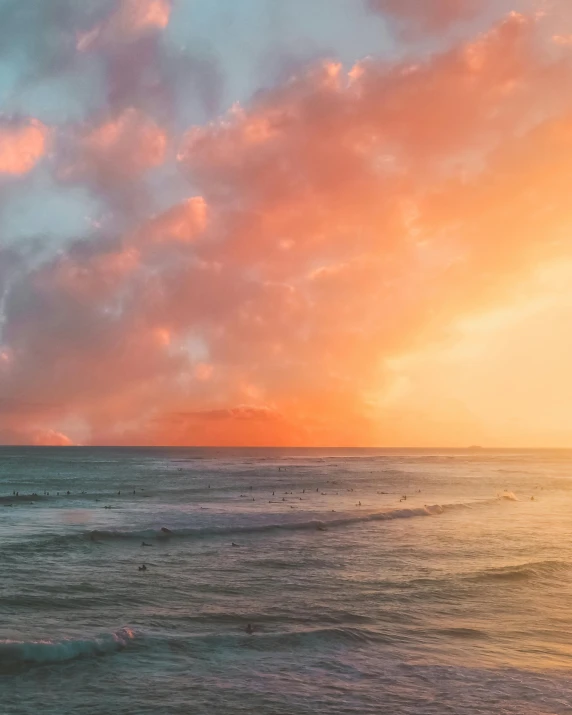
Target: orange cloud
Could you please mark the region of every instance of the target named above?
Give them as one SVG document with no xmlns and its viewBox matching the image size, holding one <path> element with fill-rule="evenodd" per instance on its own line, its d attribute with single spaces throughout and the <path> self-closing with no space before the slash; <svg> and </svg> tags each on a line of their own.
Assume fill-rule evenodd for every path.
<svg viewBox="0 0 572 715">
<path fill-rule="evenodd" d="M 188 444 L 197 444 L 227 446 L 236 446 L 252 444 L 259 446 L 286 446 L 293 443 L 302 444 L 306 435 L 301 427 L 289 422 L 282 414 L 267 406 L 239 405 L 233 408 L 209 410 L 191 413 L 175 413 L 164 416 L 157 424 L 154 437 L 158 443 L 167 445 Z"/>
<path fill-rule="evenodd" d="M 33 444 L 37 446 L 73 446 L 72 440 L 63 433 L 53 430 L 49 430 L 36 433 L 33 439 Z"/>
<path fill-rule="evenodd" d="M 172 242 L 178 242 L 185 243 L 193 241 L 204 232 L 207 226 L 208 214 L 208 207 L 203 197 L 197 196 L 186 200 L 163 213 L 143 228 L 142 239 L 157 243 Z"/>
<path fill-rule="evenodd" d="M 195 368 L 194 372 L 196 379 L 202 382 L 205 382 L 210 380 L 212 376 L 215 368 L 211 365 L 206 363 L 199 363 Z"/>
<path fill-rule="evenodd" d="M 28 173 L 46 153 L 47 145 L 48 129 L 39 121 L 32 119 L 24 123 L 12 122 L 0 124 L 0 174 L 20 175 Z"/>
</svg>

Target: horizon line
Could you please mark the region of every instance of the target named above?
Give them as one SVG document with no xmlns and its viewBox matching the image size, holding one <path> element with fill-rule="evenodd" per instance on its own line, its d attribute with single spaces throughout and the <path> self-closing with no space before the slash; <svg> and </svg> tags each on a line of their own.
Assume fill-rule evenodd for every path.
<svg viewBox="0 0 572 715">
<path fill-rule="evenodd" d="M 212 449 L 231 450 L 250 449 L 261 450 L 265 449 L 304 450 L 323 450 L 327 449 L 346 450 L 430 450 L 467 451 L 473 452 L 496 451 L 572 451 L 572 446 L 549 446 L 535 447 L 513 446 L 490 446 L 472 445 L 464 447 L 440 446 L 368 446 L 316 445 L 311 446 L 299 445 L 167 445 L 142 445 L 88 444 L 52 445 L 22 444 L 0 444 L 0 449 L 9 448 L 54 449 Z"/>
</svg>

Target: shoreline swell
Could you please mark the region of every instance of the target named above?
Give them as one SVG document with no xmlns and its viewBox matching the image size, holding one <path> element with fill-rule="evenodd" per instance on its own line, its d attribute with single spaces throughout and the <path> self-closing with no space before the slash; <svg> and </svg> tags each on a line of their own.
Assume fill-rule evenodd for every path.
<svg viewBox="0 0 572 715">
<path fill-rule="evenodd" d="M 285 531 L 325 532 L 335 529 L 374 522 L 388 522 L 410 518 L 433 517 L 456 511 L 467 511 L 497 504 L 508 499 L 512 501 L 517 497 L 504 495 L 499 498 L 486 499 L 470 502 L 439 504 L 356 513 L 340 512 L 338 516 L 322 515 L 314 515 L 306 520 L 288 521 L 273 521 L 251 524 L 246 523 L 223 526 L 186 526 L 169 528 L 168 523 L 163 526 L 140 528 L 94 529 L 86 531 L 40 533 L 32 534 L 25 540 L 5 544 L 5 554 L 8 558 L 11 552 L 17 553 L 23 551 L 32 550 L 36 553 L 44 548 L 52 551 L 74 544 L 101 544 L 114 541 L 127 541 L 132 540 L 147 541 L 151 540 L 157 543 L 167 543 L 171 540 L 192 539 L 203 539 Z"/>
<path fill-rule="evenodd" d="M 166 527 L 136 530 L 92 530 L 83 535 L 94 542 L 112 539 L 154 539 L 160 541 L 176 538 L 198 538 L 272 532 L 273 531 L 323 531 L 363 523 L 411 518 L 435 516 L 458 510 L 469 510 L 475 507 L 497 503 L 498 498 L 470 503 L 434 504 L 421 507 L 399 508 L 331 518 L 319 519 L 315 518 L 303 521 L 287 521 L 248 525 L 236 525 L 225 527 L 187 527 L 170 529 Z"/>
</svg>

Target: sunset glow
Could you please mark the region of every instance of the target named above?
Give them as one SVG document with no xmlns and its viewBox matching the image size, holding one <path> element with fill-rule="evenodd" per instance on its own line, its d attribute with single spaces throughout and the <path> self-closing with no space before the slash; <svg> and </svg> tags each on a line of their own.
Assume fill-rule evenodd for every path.
<svg viewBox="0 0 572 715">
<path fill-rule="evenodd" d="M 0 125 L 0 184 L 3 204 L 25 207 L 11 217 L 1 213 L 0 254 L 0 442 L 39 444 L 446 446 L 572 446 L 572 208 L 569 196 L 572 167 L 572 11 L 567 0 L 509 2 L 370 0 L 350 2 L 356 35 L 373 22 L 379 29 L 379 48 L 337 48 L 334 29 L 328 48 L 298 57 L 285 36 L 275 72 L 247 90 L 232 79 L 232 56 L 182 46 L 181 28 L 194 19 L 178 2 L 113 0 L 103 11 L 76 7 L 65 54 L 34 69 L 35 93 L 27 89 L 24 71 Z M 319 13 L 310 19 L 328 37 L 330 19 Z M 69 218 L 49 208 L 59 201 L 68 207 Z M 47 98 L 50 90 L 61 93 L 61 108 Z"/>
</svg>

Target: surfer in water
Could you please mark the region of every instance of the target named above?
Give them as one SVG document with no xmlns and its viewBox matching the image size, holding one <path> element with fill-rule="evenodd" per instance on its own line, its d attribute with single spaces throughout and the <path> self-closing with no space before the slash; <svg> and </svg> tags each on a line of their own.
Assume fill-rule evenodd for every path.
<svg viewBox="0 0 572 715">
<path fill-rule="evenodd" d="M 145 564 L 141 565 L 138 569 L 140 571 L 146 571 L 147 569 L 146 565 Z"/>
<path fill-rule="evenodd" d="M 153 545 L 149 543 L 146 543 L 144 540 L 141 544 L 142 547 L 152 547 Z"/>
<path fill-rule="evenodd" d="M 254 633 L 254 629 L 252 625 L 249 623 L 248 623 L 245 629 L 245 632 L 250 635 L 251 635 Z"/>
</svg>

